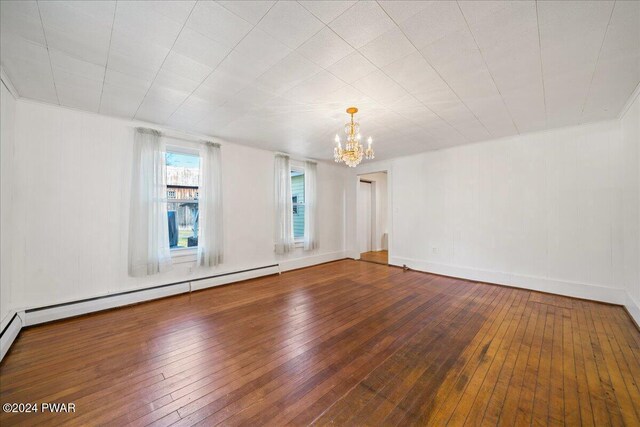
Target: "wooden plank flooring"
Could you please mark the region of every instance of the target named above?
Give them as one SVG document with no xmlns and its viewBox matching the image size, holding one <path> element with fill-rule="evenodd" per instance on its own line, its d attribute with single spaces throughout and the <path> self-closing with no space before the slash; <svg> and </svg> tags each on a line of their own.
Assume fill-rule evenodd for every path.
<svg viewBox="0 0 640 427">
<path fill-rule="evenodd" d="M 25 329 L 0 366 L 0 402 L 73 402 L 78 410 L 73 414 L 0 414 L 1 425 L 275 425 L 516 425 L 640 425 L 640 334 L 621 307 L 414 272 L 376 264 L 346 260 L 305 269 Z"/>
<path fill-rule="evenodd" d="M 387 265 L 388 263 L 388 251 L 384 250 L 379 251 L 375 251 L 365 252 L 360 254 L 360 260 L 370 262 L 382 264 Z"/>
</svg>

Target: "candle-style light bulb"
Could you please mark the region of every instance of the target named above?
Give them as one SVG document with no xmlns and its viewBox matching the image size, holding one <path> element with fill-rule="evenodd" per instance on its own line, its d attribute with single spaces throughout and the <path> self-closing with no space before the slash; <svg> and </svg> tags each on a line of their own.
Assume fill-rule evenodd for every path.
<svg viewBox="0 0 640 427">
<path fill-rule="evenodd" d="M 337 144 L 341 143 L 340 142 L 340 139 L 338 134 L 336 134 L 335 137 L 335 139 L 334 139 Z"/>
<path fill-rule="evenodd" d="M 368 143 L 369 148 L 371 148 L 372 143 L 372 139 L 370 136 L 367 141 Z"/>
</svg>

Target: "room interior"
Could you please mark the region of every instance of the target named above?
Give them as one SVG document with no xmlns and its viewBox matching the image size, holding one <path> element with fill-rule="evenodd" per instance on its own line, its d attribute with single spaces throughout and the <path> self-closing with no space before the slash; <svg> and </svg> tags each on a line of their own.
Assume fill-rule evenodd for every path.
<svg viewBox="0 0 640 427">
<path fill-rule="evenodd" d="M 1 0 L 0 11 L 0 424 L 4 425 L 534 425 L 640 425 L 640 1 L 284 1 Z"/>
</svg>

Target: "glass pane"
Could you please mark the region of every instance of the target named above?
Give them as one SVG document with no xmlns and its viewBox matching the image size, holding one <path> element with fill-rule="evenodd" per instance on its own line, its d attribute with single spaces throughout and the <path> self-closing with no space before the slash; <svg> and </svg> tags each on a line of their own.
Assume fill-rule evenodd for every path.
<svg viewBox="0 0 640 427">
<path fill-rule="evenodd" d="M 193 247 L 197 247 L 198 241 L 198 191 L 200 167 L 200 159 L 198 155 L 194 155 L 174 152 L 166 152 L 167 185 L 169 241 L 171 249 Z"/>
<path fill-rule="evenodd" d="M 294 205 L 293 224 L 294 238 L 304 238 L 304 223 L 305 205 Z"/>
<path fill-rule="evenodd" d="M 166 152 L 167 186 L 196 187 L 199 185 L 200 159 L 198 155 L 194 155 L 172 152 Z"/>
<path fill-rule="evenodd" d="M 305 202 L 304 193 L 305 190 L 304 185 L 304 172 L 297 170 L 291 170 L 291 177 L 292 203 L 293 207 L 292 211 L 294 238 L 299 239 L 304 237 L 304 200 Z"/>
<path fill-rule="evenodd" d="M 291 171 L 291 184 L 292 196 L 294 203 L 305 203 L 304 196 L 304 173 L 297 171 Z"/>
<path fill-rule="evenodd" d="M 172 202 L 168 202 L 168 218 L 169 238 L 171 249 L 180 248 L 197 247 L 198 243 L 198 215 L 199 211 L 197 202 L 186 202 L 182 203 Z"/>
</svg>

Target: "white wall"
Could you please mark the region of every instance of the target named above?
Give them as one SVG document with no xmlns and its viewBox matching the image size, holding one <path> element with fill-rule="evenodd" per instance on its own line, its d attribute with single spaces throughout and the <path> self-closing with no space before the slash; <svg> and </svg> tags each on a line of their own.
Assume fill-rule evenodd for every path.
<svg viewBox="0 0 640 427">
<path fill-rule="evenodd" d="M 436 273 L 619 303 L 625 300 L 625 275 L 633 276 L 632 270 L 637 269 L 637 252 L 625 244 L 626 234 L 637 228 L 637 213 L 632 221 L 634 202 L 625 201 L 625 191 L 637 184 L 637 173 L 633 179 L 624 172 L 628 154 L 622 142 L 620 121 L 606 122 L 524 135 L 425 153 L 367 165 L 367 170 L 388 170 L 390 198 L 392 205 L 390 263 Z M 352 252 L 356 238 L 351 232 L 347 237 L 347 249 Z M 353 190 L 348 188 L 349 198 L 355 197 Z M 352 215 L 346 222 L 351 226 L 354 220 Z M 346 206 L 350 212 L 351 199 Z M 637 154 L 633 161 L 637 168 Z"/>
<path fill-rule="evenodd" d="M 379 251 L 383 249 L 383 235 L 388 232 L 387 205 L 388 207 L 387 186 L 387 175 L 384 171 L 375 173 L 360 175 L 360 178 L 371 181 L 375 183 L 375 228 L 373 250 Z"/>
<path fill-rule="evenodd" d="M 108 117 L 18 99 L 16 114 L 16 142 L 12 162 L 16 165 L 14 183 L 11 187 L 14 202 L 12 206 L 13 220 L 10 226 L 2 225 L 2 231 L 11 230 L 14 240 L 12 247 L 14 255 L 11 265 L 13 302 L 16 307 L 34 307 L 118 292 L 282 262 L 286 269 L 342 257 L 344 249 L 343 223 L 344 211 L 344 168 L 322 163 L 318 164 L 319 217 L 320 249 L 312 253 L 298 251 L 286 258 L 276 258 L 273 249 L 274 224 L 273 191 L 273 153 L 225 142 L 222 148 L 223 164 L 225 263 L 215 269 L 191 271 L 192 263 L 177 264 L 171 272 L 146 278 L 132 278 L 127 276 L 127 240 L 133 123 Z"/>
<path fill-rule="evenodd" d="M 5 232 L 11 228 L 11 190 L 14 180 L 14 164 L 12 160 L 13 156 L 16 102 L 12 95 L 1 81 L 0 84 L 0 231 L 0 321 L 9 321 L 5 319 L 13 307 L 11 292 L 11 271 L 10 267 L 12 258 L 12 249 L 11 232 Z"/>
<path fill-rule="evenodd" d="M 623 171 L 625 175 L 625 181 L 626 185 L 624 189 L 623 201 L 627 207 L 624 211 L 624 221 L 628 226 L 623 237 L 624 252 L 623 269 L 624 267 L 623 278 L 624 284 L 627 291 L 629 300 L 626 305 L 640 324 L 640 98 L 637 90 L 631 105 L 621 119 L 621 125 L 623 148 L 625 155 L 625 163 Z"/>
</svg>

